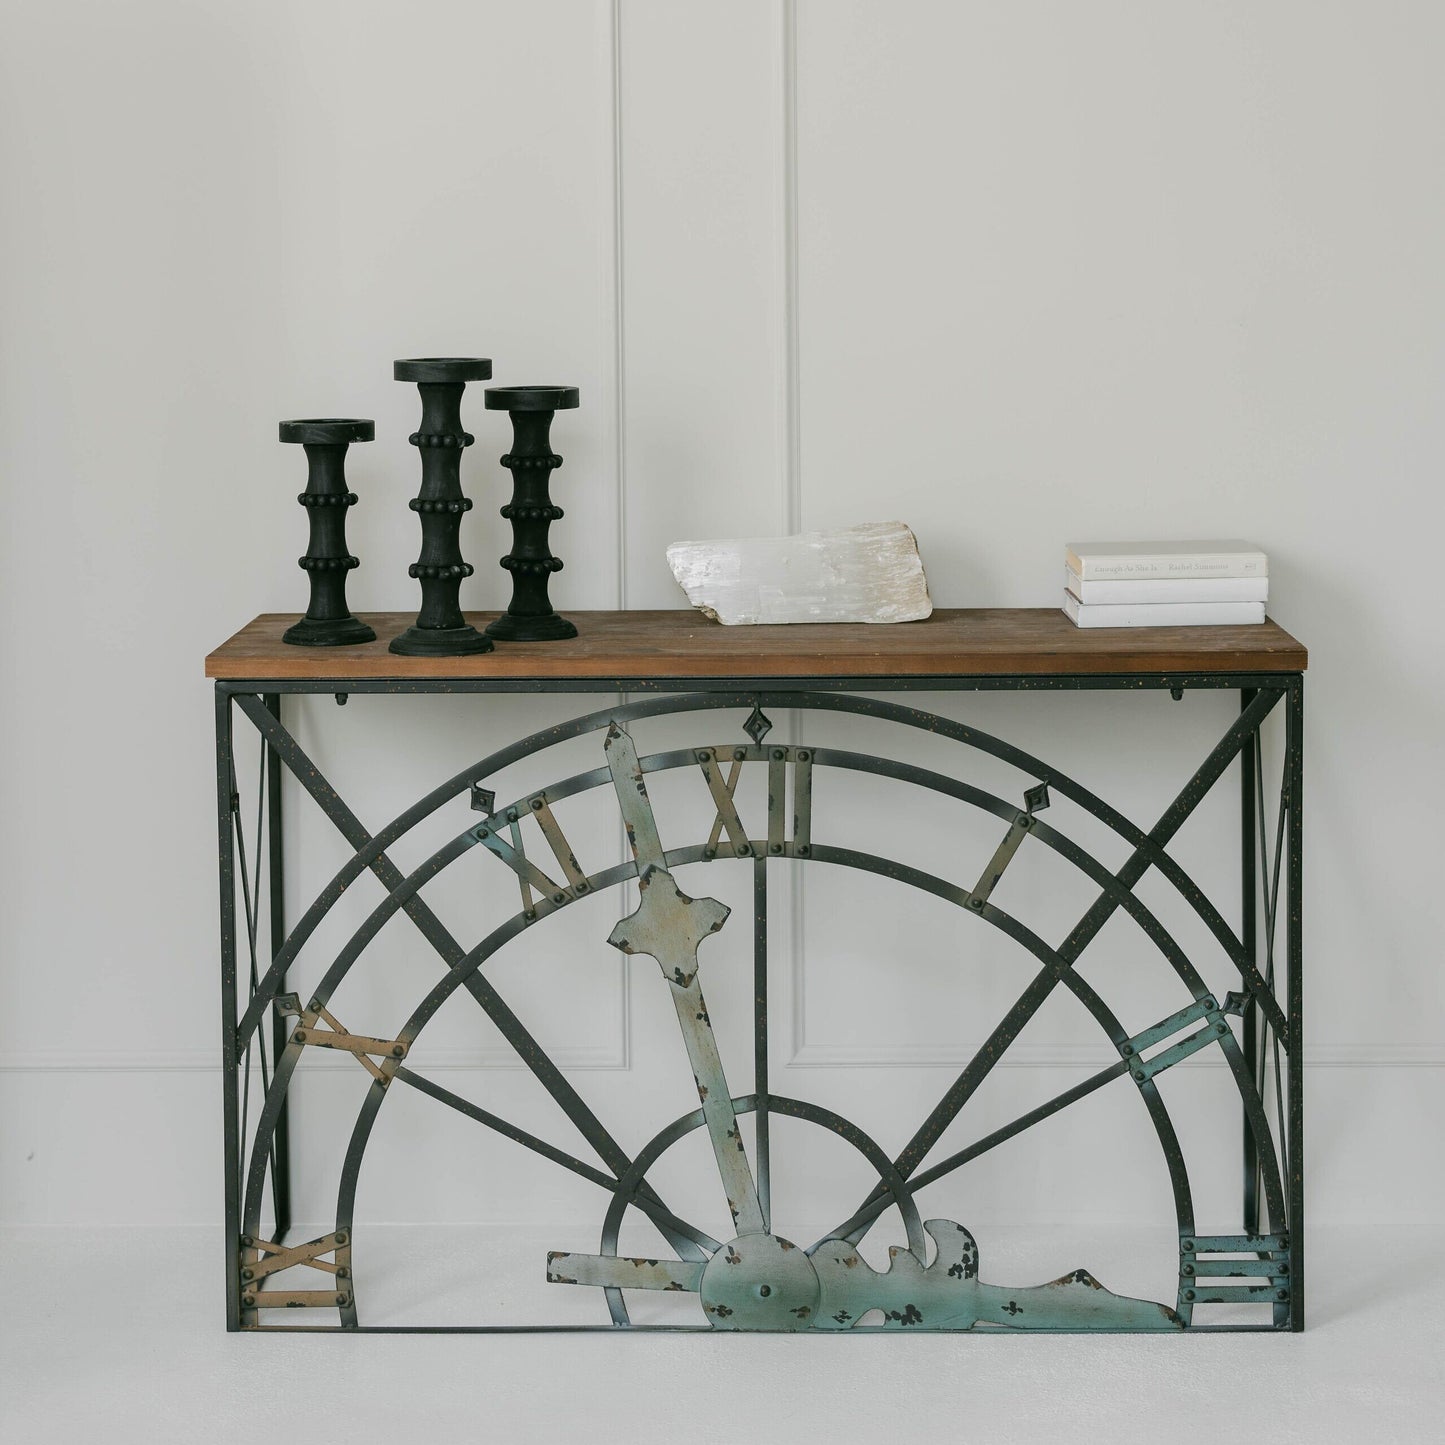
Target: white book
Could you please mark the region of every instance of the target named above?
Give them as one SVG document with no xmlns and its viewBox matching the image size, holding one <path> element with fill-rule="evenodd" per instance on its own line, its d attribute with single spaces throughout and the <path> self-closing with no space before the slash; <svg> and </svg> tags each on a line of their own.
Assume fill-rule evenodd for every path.
<svg viewBox="0 0 1445 1445">
<path fill-rule="evenodd" d="M 1238 577 L 1175 577 L 1155 579 L 1102 580 L 1086 581 L 1066 566 L 1065 577 L 1066 589 L 1086 605 L 1192 602 L 1268 601 L 1268 576 Z"/>
<path fill-rule="evenodd" d="M 1099 580 L 1144 580 L 1170 578 L 1219 578 L 1262 577 L 1268 574 L 1267 556 L 1256 545 L 1241 540 L 1182 542 L 1104 542 L 1067 544 L 1065 565 L 1085 582 Z"/>
<path fill-rule="evenodd" d="M 1113 604 L 1084 605 L 1073 593 L 1065 592 L 1063 609 L 1067 616 L 1080 628 L 1119 628 L 1165 626 L 1190 626 L 1262 624 L 1265 619 L 1265 603 L 1253 601 L 1223 602 Z"/>
</svg>

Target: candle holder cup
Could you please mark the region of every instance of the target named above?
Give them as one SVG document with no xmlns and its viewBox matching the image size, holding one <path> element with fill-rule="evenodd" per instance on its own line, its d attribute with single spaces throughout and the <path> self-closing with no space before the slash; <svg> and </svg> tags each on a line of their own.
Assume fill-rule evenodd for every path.
<svg viewBox="0 0 1445 1445">
<path fill-rule="evenodd" d="M 460 402 L 467 382 L 491 377 L 491 360 L 479 358 L 432 358 L 395 361 L 394 379 L 417 383 L 423 410 L 419 430 L 408 439 L 421 453 L 422 481 L 419 493 L 409 506 L 419 515 L 423 542 L 419 558 L 408 573 L 421 584 L 422 604 L 415 623 L 390 643 L 391 653 L 420 656 L 461 656 L 491 651 L 492 641 L 465 621 L 459 602 L 459 584 L 475 570 L 461 558 L 459 536 L 461 517 L 473 506 L 460 489 L 461 452 L 475 440 L 461 426 Z"/>
<path fill-rule="evenodd" d="M 488 410 L 506 410 L 510 415 L 514 432 L 511 450 L 499 460 L 513 475 L 513 497 L 500 514 L 512 524 L 512 550 L 499 562 L 513 577 L 513 595 L 506 611 L 485 629 L 489 637 L 509 641 L 545 641 L 576 637 L 576 625 L 554 612 L 548 594 L 550 576 L 563 568 L 563 561 L 550 553 L 548 535 L 551 522 L 563 517 L 563 510 L 552 503 L 549 491 L 550 475 L 564 460 L 552 451 L 549 433 L 556 411 L 579 406 L 579 390 L 571 387 L 529 386 L 487 388 L 484 401 Z"/>
<path fill-rule="evenodd" d="M 346 514 L 359 498 L 348 489 L 345 476 L 345 457 L 349 444 L 374 440 L 374 421 L 367 419 L 320 418 L 284 421 L 279 424 L 279 441 L 303 446 L 308 462 L 307 489 L 296 498 L 308 513 L 310 532 L 307 553 L 298 560 L 310 581 L 310 602 L 305 616 L 282 635 L 284 643 L 305 646 L 331 646 L 371 642 L 377 637 L 373 629 L 350 614 L 345 593 L 348 572 L 359 565 L 359 559 L 349 554 L 345 534 Z"/>
</svg>

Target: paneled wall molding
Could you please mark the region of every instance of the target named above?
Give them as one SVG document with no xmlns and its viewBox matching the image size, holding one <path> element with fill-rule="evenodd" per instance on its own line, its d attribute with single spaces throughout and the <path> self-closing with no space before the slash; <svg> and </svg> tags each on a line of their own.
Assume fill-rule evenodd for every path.
<svg viewBox="0 0 1445 1445">
<path fill-rule="evenodd" d="M 797 0 L 784 0 L 781 7 L 780 76 L 781 117 L 782 237 L 783 356 L 784 404 L 782 415 L 784 434 L 782 451 L 784 463 L 781 523 L 785 536 L 802 529 L 802 470 L 801 465 L 798 193 L 797 77 Z"/>
<path fill-rule="evenodd" d="M 612 314 L 614 333 L 614 412 L 616 492 L 615 536 L 617 553 L 616 607 L 625 610 L 628 606 L 627 422 L 626 396 L 625 317 L 625 250 L 623 136 L 623 63 L 620 0 L 610 0 L 609 24 L 611 72 L 612 180 L 613 223 Z"/>
</svg>

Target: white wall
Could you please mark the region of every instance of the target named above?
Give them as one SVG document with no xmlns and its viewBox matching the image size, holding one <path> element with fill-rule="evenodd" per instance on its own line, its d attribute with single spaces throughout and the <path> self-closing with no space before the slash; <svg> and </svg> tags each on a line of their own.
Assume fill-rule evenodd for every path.
<svg viewBox="0 0 1445 1445">
<path fill-rule="evenodd" d="M 285 415 L 374 415 L 378 442 L 351 451 L 355 607 L 411 608 L 414 392 L 389 380 L 394 356 L 490 354 L 499 380 L 576 383 L 584 407 L 559 421 L 559 607 L 682 606 L 661 554 L 667 541 L 901 516 L 917 529 L 939 605 L 1053 605 L 1063 541 L 1098 535 L 1249 535 L 1271 552 L 1275 617 L 1310 645 L 1307 740 L 1310 1183 L 1314 1219 L 1425 1220 L 1443 1176 L 1434 1137 L 1445 1057 L 1436 878 L 1445 686 L 1438 635 L 1438 477 L 1445 450 L 1445 210 L 1438 174 L 1440 10 L 1426 3 L 828 3 L 259 3 L 10 3 L 0 11 L 0 479 L 4 485 L 3 944 L 0 972 L 0 1218 L 17 1222 L 212 1222 L 220 1207 L 210 697 L 200 659 L 254 613 L 302 605 L 300 458 L 274 441 Z M 935 992 L 910 1009 L 825 886 L 806 895 L 803 962 L 782 958 L 780 1088 L 838 1095 L 894 1146 L 987 1023 L 917 920 L 905 926 Z M 1226 699 L 939 699 L 941 710 L 1023 738 L 1150 822 L 1230 718 Z M 316 700 L 288 716 L 371 825 L 501 738 L 594 703 L 517 697 L 495 704 Z M 550 1036 L 600 1106 L 678 1079 L 651 963 L 626 978 L 584 929 L 580 1008 Z M 471 1126 L 413 1110 L 377 1145 L 376 1218 L 470 1218 L 495 1156 Z M 467 605 L 499 605 L 503 434 L 471 397 Z M 1062 1021 L 1043 1021 L 978 1117 L 986 1125 L 1074 1080 L 1083 1055 Z M 545 1109 L 462 1016 L 441 1042 L 453 1082 L 545 1123 Z M 1042 1154 L 1024 1154 L 1023 1184 L 989 1168 L 971 1186 L 971 1217 L 1056 1217 Z M 1228 900 L 1236 819 L 1226 792 L 1181 846 Z M 341 854 L 293 798 L 292 897 L 330 876 Z M 1149 1215 L 1159 1191 L 1121 1197 L 1078 1156 L 1077 1209 Z M 1134 1118 L 1102 1109 L 1088 1124 L 1116 1158 L 1155 1167 Z M 335 1129 L 302 1129 L 301 1189 L 324 1201 Z M 596 1201 L 522 1176 L 523 1193 L 558 1218 L 592 1219 Z M 1180 1072 L 1181 1109 L 1202 1116 L 1219 1071 Z M 400 932 L 390 945 L 409 986 L 431 967 Z M 552 984 L 513 970 L 522 1001 L 541 1011 Z M 317 1070 L 307 1080 L 319 1102 L 352 1078 Z M 1203 1146 L 1233 1170 L 1227 1129 Z M 1024 980 L 1004 961 L 998 1001 Z M 1206 1200 L 1227 1213 L 1232 1174 Z"/>
</svg>

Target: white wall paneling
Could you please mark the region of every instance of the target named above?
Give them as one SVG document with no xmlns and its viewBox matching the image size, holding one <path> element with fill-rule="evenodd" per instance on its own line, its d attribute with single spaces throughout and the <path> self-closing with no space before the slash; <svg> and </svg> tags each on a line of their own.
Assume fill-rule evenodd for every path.
<svg viewBox="0 0 1445 1445">
<path fill-rule="evenodd" d="M 583 408 L 558 419 L 558 608 L 684 606 L 662 555 L 668 541 L 902 518 L 915 527 L 938 605 L 1052 605 L 1062 541 L 1107 534 L 1250 535 L 1272 554 L 1273 614 L 1311 646 L 1306 736 L 1310 1187 L 1314 1218 L 1418 1220 L 1442 1181 L 1439 1154 L 1410 1145 L 1441 1105 L 1445 1002 L 1434 908 L 1445 676 L 1435 621 L 1445 322 L 1435 74 L 1445 17 L 1414 0 L 1375 9 L 1261 4 L 755 0 L 723 7 L 656 0 L 257 1 L 62 0 L 5 7 L 0 55 L 0 464 L 4 638 L 0 956 L 0 1220 L 209 1223 L 219 1215 L 210 705 L 199 659 L 251 614 L 301 605 L 301 458 L 274 440 L 283 415 L 374 415 L 379 440 L 351 451 L 354 607 L 412 607 L 415 390 L 389 380 L 394 356 L 489 353 L 499 381 L 578 384 Z M 895 1145 L 1023 982 L 1019 958 L 965 932 L 955 947 L 922 904 L 891 917 L 882 890 L 817 873 L 775 903 L 776 1088 L 832 1099 Z M 498 985 L 557 1052 L 604 1119 L 635 1118 L 638 1137 L 685 1106 L 690 1085 L 653 965 L 606 949 L 603 899 L 498 967 Z M 369 826 L 506 739 L 602 700 L 522 697 L 289 702 L 288 721 Z M 954 696 L 918 699 L 1053 758 L 1147 825 L 1229 721 L 1228 698 Z M 385 1220 L 496 1218 L 592 1218 L 593 1198 L 524 1170 L 502 1189 L 497 1142 L 413 1108 L 380 1128 L 366 1208 Z M 427 1034 L 428 1067 L 569 1147 L 576 1141 L 461 1001 Z M 469 606 L 501 604 L 506 425 L 467 399 Z M 979 1133 L 1100 1058 L 1061 1000 L 1029 1028 L 967 1123 Z M 1054 1218 L 1043 1134 L 969 1173 L 971 1219 Z M 334 1065 L 308 1068 L 299 1186 L 319 1200 L 353 1080 Z M 880 849 L 925 854 L 966 876 L 992 832 L 920 810 L 890 815 Z M 408 1005 L 435 965 L 400 926 L 347 997 L 359 1017 Z M 1234 774 L 1178 841 L 1189 867 L 1233 899 Z M 338 864 L 340 840 L 288 786 L 288 892 L 307 898 Z M 1143 953 L 1124 928 L 1103 934 L 1080 966 L 1162 1017 Z M 740 1028 L 747 1006 L 746 942 L 723 931 L 708 969 L 715 1016 Z M 801 1136 L 775 1168 L 796 1206 L 825 1195 L 849 1168 Z M 1076 883 L 1044 871 L 1007 882 L 1051 941 L 1072 922 Z M 1235 1141 L 1206 1124 L 1219 1070 L 1184 1067 L 1168 1081 L 1231 1182 Z M 1153 1145 L 1125 1110 L 1101 1099 L 1087 1117 L 1117 1164 L 1153 1168 Z M 1078 1151 L 1068 1185 L 1083 1214 L 1141 1213 Z M 437 894 L 447 920 L 466 917 L 499 881 L 470 861 Z M 1018 781 L 930 738 L 911 753 L 1012 794 Z M 873 724 L 810 722 L 809 741 L 901 747 Z M 593 857 L 617 855 L 616 822 L 579 807 L 573 827 Z M 847 830 L 870 782 L 817 803 Z M 681 787 L 664 805 L 683 830 L 711 815 Z M 301 971 L 323 967 L 357 919 L 345 912 Z M 651 748 L 698 732 L 661 721 L 637 730 Z M 740 881 L 713 870 L 704 887 L 744 907 Z"/>
<path fill-rule="evenodd" d="M 664 559 L 667 543 L 690 536 L 772 535 L 788 526 L 787 275 L 785 267 L 784 30 L 775 0 L 718 7 L 693 0 L 620 0 L 622 269 L 622 373 L 625 383 L 627 605 L 674 608 L 684 601 Z"/>
</svg>

